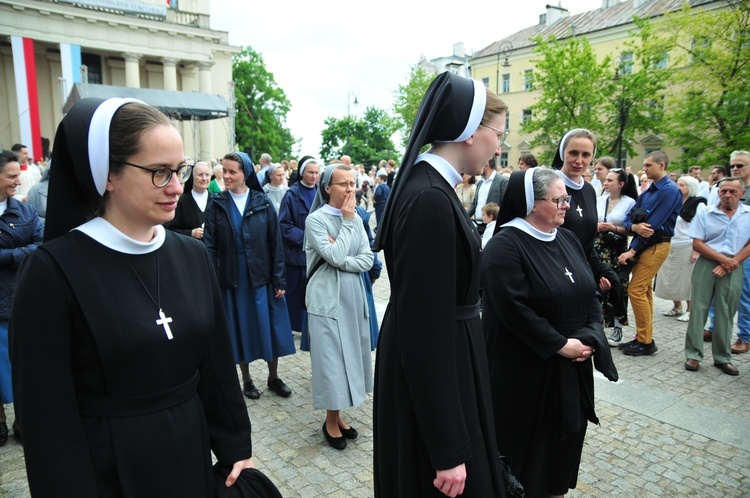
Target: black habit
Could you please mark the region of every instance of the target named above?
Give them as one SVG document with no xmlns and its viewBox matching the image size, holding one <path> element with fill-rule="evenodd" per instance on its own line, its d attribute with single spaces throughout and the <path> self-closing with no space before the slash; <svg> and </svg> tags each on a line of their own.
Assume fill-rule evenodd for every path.
<svg viewBox="0 0 750 498">
<path fill-rule="evenodd" d="M 29 486 L 33 496 L 77 497 L 214 496 L 211 450 L 223 466 L 251 457 L 251 428 L 237 380 L 218 286 L 207 252 L 200 242 L 168 232 L 161 248 L 145 254 L 126 254 L 108 248 L 78 230 L 49 241 L 27 258 L 22 266 L 11 323 L 12 356 L 14 365 L 32 361 L 35 367 L 21 369 L 23 375 L 14 376 L 17 415 L 23 430 Z M 157 300 L 170 322 L 173 339 L 168 339 L 165 326 L 157 324 L 158 307 L 152 300 Z M 40 303 L 41 308 L 19 303 Z"/>
<path fill-rule="evenodd" d="M 502 228 L 483 251 L 482 278 L 484 291 L 483 326 L 488 342 L 495 422 L 499 452 L 513 459 L 513 473 L 525 487 L 527 497 L 562 494 L 575 487 L 587 421 L 598 423 L 594 408 L 594 386 L 591 361 L 575 363 L 556 353 L 566 344 L 567 337 L 575 337 L 597 349 L 594 356 L 598 369 L 616 381 L 616 374 L 602 328 L 600 306 L 595 297 L 596 286 L 579 241 L 573 233 L 559 228 L 553 241 L 544 242 L 515 227 Z"/>
<path fill-rule="evenodd" d="M 620 282 L 618 277 L 611 267 L 602 261 L 594 245 L 598 234 L 598 220 L 596 192 L 589 182 L 584 181 L 582 188 L 578 189 L 571 187 L 572 181 L 560 173 L 565 183 L 567 192 L 571 197 L 570 207 L 566 213 L 562 227 L 571 231 L 578 237 L 597 283 L 602 277 L 606 277 L 613 286 L 613 290 L 618 296 L 620 292 Z"/>
<path fill-rule="evenodd" d="M 374 423 L 375 495 L 385 497 L 445 496 L 433 485 L 437 469 L 446 470 L 465 462 L 467 478 L 463 497 L 484 497 L 504 496 L 498 468 L 485 343 L 477 310 L 466 319 L 460 315 L 479 302 L 480 237 L 453 189 L 435 169 L 424 161 L 416 164 L 400 186 L 402 191 L 397 203 L 391 204 L 392 228 L 384 248 L 392 294 L 382 325 L 376 362 Z"/>
<path fill-rule="evenodd" d="M 201 211 L 190 190 L 183 192 L 179 199 L 173 220 L 166 224 L 167 229 L 183 235 L 192 236 L 192 230 L 203 226 L 205 216 L 205 212 Z M 213 201 L 210 192 L 206 208 L 208 210 L 208 204 Z"/>
</svg>

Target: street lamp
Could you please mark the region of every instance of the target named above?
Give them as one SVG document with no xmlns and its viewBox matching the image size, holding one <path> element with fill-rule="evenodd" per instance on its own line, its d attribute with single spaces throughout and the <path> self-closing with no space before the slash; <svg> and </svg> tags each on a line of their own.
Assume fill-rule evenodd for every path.
<svg viewBox="0 0 750 498">
<path fill-rule="evenodd" d="M 612 155 L 616 154 L 618 167 L 622 167 L 623 153 L 624 132 L 629 120 L 631 102 L 627 99 L 625 94 L 627 82 L 623 82 L 622 78 L 625 74 L 624 68 L 626 63 L 622 55 L 613 60 L 614 71 L 614 81 L 619 87 L 619 94 L 616 98 L 615 107 L 618 115 L 617 118 L 618 132 L 611 150 Z"/>
<path fill-rule="evenodd" d="M 346 155 L 349 155 L 350 149 L 350 139 L 351 117 L 350 108 L 351 104 L 357 105 L 358 103 L 357 97 L 359 96 L 360 90 L 357 85 L 353 85 L 348 91 L 347 108 L 347 138 L 345 150 Z M 354 99 L 352 103 L 352 95 Z"/>
<path fill-rule="evenodd" d="M 500 61 L 501 55 L 505 57 L 502 67 L 507 69 L 511 67 L 511 64 L 509 62 L 509 57 L 512 53 L 513 49 L 513 46 L 511 42 L 506 42 L 500 49 L 497 53 L 496 74 L 496 94 L 500 93 L 499 89 L 500 75 L 499 71 L 500 69 Z"/>
</svg>

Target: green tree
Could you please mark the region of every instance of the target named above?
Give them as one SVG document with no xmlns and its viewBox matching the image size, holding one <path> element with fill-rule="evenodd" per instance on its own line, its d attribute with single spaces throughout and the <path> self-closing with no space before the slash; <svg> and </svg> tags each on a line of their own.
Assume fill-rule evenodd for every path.
<svg viewBox="0 0 750 498">
<path fill-rule="evenodd" d="M 267 70 L 262 56 L 248 46 L 233 57 L 232 70 L 235 87 L 236 108 L 235 125 L 235 141 L 239 150 L 251 149 L 256 157 L 265 152 L 276 158 L 290 157 L 295 140 L 290 131 L 284 124 L 291 105 L 284 92 L 276 83 L 272 73 Z"/>
<path fill-rule="evenodd" d="M 600 82 L 611 79 L 611 59 L 608 55 L 600 63 L 586 37 L 572 37 L 559 41 L 553 37 L 546 40 L 539 36 L 534 40 L 537 44 L 534 51 L 542 57 L 532 61 L 536 63 L 533 79 L 533 87 L 541 89 L 541 94 L 536 102 L 531 106 L 532 118 L 521 124 L 522 131 L 526 133 L 535 133 L 532 146 L 544 149 L 539 162 L 549 164 L 552 160 L 556 143 L 565 132 L 573 128 L 586 128 L 595 131 L 603 129 L 605 120 L 602 113 L 606 100 L 606 89 Z"/>
<path fill-rule="evenodd" d="M 653 50 L 670 51 L 670 82 L 665 103 L 667 114 L 665 125 L 670 143 L 685 150 L 679 161 L 685 165 L 726 163 L 730 152 L 737 149 L 746 150 L 750 143 L 750 0 L 727 0 L 725 8 L 707 10 L 690 8 L 687 4 L 679 11 L 668 15 L 656 26 L 658 34 L 651 41 Z"/>
<path fill-rule="evenodd" d="M 322 144 L 320 153 L 327 161 L 338 158 L 343 155 L 349 155 L 354 163 L 371 164 L 381 159 L 397 159 L 397 153 L 391 138 L 398 127 L 397 121 L 385 111 L 374 107 L 368 107 L 362 117 L 350 116 L 339 119 L 329 116 L 323 123 L 327 126 L 321 133 Z"/>
<path fill-rule="evenodd" d="M 397 117 L 397 123 L 402 139 L 402 144 L 405 148 L 408 143 L 410 132 L 416 116 L 421 101 L 434 75 L 426 71 L 422 66 L 422 61 L 411 67 L 409 79 L 406 85 L 399 85 L 398 89 L 394 92 L 394 113 Z"/>
<path fill-rule="evenodd" d="M 631 140 L 636 135 L 660 131 L 664 114 L 662 102 L 666 78 L 665 59 L 667 54 L 650 42 L 653 38 L 653 28 L 650 22 L 636 20 L 637 30 L 632 33 L 636 39 L 625 43 L 625 51 L 615 61 L 613 77 L 604 82 L 606 99 L 602 110 L 606 118 L 598 132 L 601 137 L 599 149 L 621 161 L 624 152 L 631 156 L 635 153 Z"/>
</svg>

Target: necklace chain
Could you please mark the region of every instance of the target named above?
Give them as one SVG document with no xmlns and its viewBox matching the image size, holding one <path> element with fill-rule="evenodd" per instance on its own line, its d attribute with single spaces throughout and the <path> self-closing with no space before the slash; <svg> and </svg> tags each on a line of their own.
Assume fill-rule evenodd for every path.
<svg viewBox="0 0 750 498">
<path fill-rule="evenodd" d="M 161 307 L 160 302 L 160 275 L 159 252 L 157 249 L 156 254 L 156 266 L 157 288 L 157 299 L 154 298 L 145 284 L 130 262 L 123 256 L 123 258 L 130 268 L 144 289 L 151 300 L 158 309 L 159 311 L 159 317 L 155 322 L 157 326 L 163 327 L 168 340 L 172 340 L 173 336 L 169 324 L 173 321 L 171 317 L 166 316 Z"/>
<path fill-rule="evenodd" d="M 160 271 L 159 256 L 159 252 L 157 249 L 156 254 L 156 262 L 157 290 L 157 299 L 155 299 L 143 281 L 140 276 L 135 270 L 131 263 L 126 259 L 123 254 L 123 258 L 144 289 L 151 300 L 157 308 L 161 310 L 160 301 Z"/>
</svg>

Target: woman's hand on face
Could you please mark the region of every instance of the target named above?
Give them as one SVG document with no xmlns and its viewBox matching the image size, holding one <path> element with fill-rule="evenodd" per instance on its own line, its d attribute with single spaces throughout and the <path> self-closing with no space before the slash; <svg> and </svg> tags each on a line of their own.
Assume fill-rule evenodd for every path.
<svg viewBox="0 0 750 498">
<path fill-rule="evenodd" d="M 564 357 L 572 360 L 576 362 L 581 362 L 590 359 L 594 352 L 594 347 L 583 344 L 579 339 L 569 338 L 565 346 L 563 346 L 557 353 Z"/>
<path fill-rule="evenodd" d="M 232 470 L 224 484 L 228 487 L 232 486 L 236 481 L 243 469 L 248 468 L 255 468 L 255 465 L 251 456 L 251 458 L 244 460 L 239 461 L 234 463 Z"/>
<path fill-rule="evenodd" d="M 356 201 L 355 198 L 355 194 L 353 191 L 347 193 L 345 197 L 343 205 L 341 209 L 343 218 L 348 219 L 353 219 L 354 217 Z"/>
</svg>

